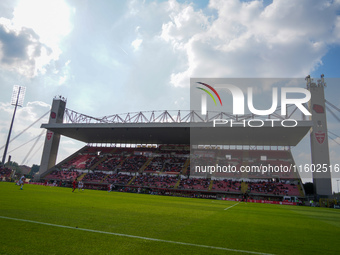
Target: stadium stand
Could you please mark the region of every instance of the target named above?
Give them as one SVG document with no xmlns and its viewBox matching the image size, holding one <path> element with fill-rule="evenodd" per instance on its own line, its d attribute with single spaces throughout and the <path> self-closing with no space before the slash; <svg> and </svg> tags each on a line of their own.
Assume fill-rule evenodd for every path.
<svg viewBox="0 0 340 255">
<path fill-rule="evenodd" d="M 130 182 L 133 177 L 134 176 L 130 175 L 118 173 L 119 174 L 112 174 L 107 176 L 103 181 L 105 183 L 111 183 L 125 185 Z"/>
<path fill-rule="evenodd" d="M 156 157 L 152 158 L 151 162 L 148 164 L 144 171 L 145 172 L 161 172 L 163 169 L 165 163 L 165 159 L 164 156 L 159 156 L 161 157 Z"/>
<path fill-rule="evenodd" d="M 110 171 L 115 170 L 118 165 L 121 164 L 122 160 L 123 160 L 122 156 L 118 155 L 109 155 L 111 156 L 107 156 L 106 160 L 105 160 L 97 166 L 98 171 L 99 170 Z"/>
<path fill-rule="evenodd" d="M 175 174 L 181 173 L 185 163 L 186 162 L 188 158 L 186 157 L 170 157 L 163 162 L 165 162 L 164 171 L 165 172 Z"/>
<path fill-rule="evenodd" d="M 146 175 L 145 175 L 141 175 L 141 176 L 136 177 L 134 181 L 130 184 L 133 186 L 147 187 L 160 188 L 174 188 L 175 184 L 176 184 L 178 179 L 177 177 L 167 176 Z"/>
<path fill-rule="evenodd" d="M 103 180 L 107 175 L 106 173 L 100 171 L 96 171 L 96 172 L 86 174 L 82 180 L 84 182 L 102 182 Z"/>
<path fill-rule="evenodd" d="M 190 175 L 190 152 L 187 146 L 179 146 L 161 145 L 157 147 L 137 147 L 133 148 L 115 147 L 95 147 L 87 146 L 56 166 L 55 170 L 45 176 L 45 180 L 60 180 L 69 181 L 79 177 L 85 184 L 85 188 L 104 189 L 111 183 L 117 185 L 121 191 L 136 192 L 136 188 L 150 189 L 154 194 L 156 190 L 170 191 L 174 194 L 189 192 L 229 195 L 242 195 L 241 185 L 244 181 L 247 185 L 247 193 L 253 196 L 270 197 L 274 199 L 281 199 L 285 196 L 301 196 L 301 182 L 299 177 L 293 173 L 279 173 L 274 176 L 257 173 L 250 173 L 246 175 L 238 173 L 230 174 L 210 174 Z M 234 166 L 238 170 L 243 166 L 252 166 L 281 165 L 288 166 L 294 162 L 290 151 L 255 150 L 219 149 L 213 151 L 214 155 L 201 148 L 194 152 L 200 156 L 191 158 L 192 162 L 197 165 L 215 165 Z"/>
<path fill-rule="evenodd" d="M 66 180 L 64 181 L 76 179 L 81 173 L 77 171 L 73 170 L 55 170 L 53 171 L 45 177 L 45 180 Z"/>
<path fill-rule="evenodd" d="M 8 168 L 4 167 L 0 167 L 0 180 L 3 178 L 10 178 L 10 176 L 12 172 L 12 170 Z"/>
<path fill-rule="evenodd" d="M 240 188 L 240 182 L 236 181 L 228 180 L 214 180 L 213 183 L 212 190 L 214 191 L 218 191 L 235 192 L 239 192 Z"/>
<path fill-rule="evenodd" d="M 178 188 L 181 189 L 199 190 L 208 190 L 208 188 L 210 184 L 210 179 L 202 178 L 203 179 L 197 178 L 189 178 L 181 180 Z"/>
<path fill-rule="evenodd" d="M 125 159 L 123 163 L 119 169 L 120 172 L 138 172 L 143 165 L 144 165 L 147 160 L 147 157 L 139 155 L 134 155 Z"/>
</svg>

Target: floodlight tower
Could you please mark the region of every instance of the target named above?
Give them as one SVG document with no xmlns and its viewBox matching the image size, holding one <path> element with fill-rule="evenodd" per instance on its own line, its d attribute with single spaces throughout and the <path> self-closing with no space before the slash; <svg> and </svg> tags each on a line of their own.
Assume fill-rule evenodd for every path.
<svg viewBox="0 0 340 255">
<path fill-rule="evenodd" d="M 312 114 L 311 118 L 313 125 L 310 131 L 311 154 L 312 158 L 312 163 L 311 167 L 315 170 L 319 168 L 319 170 L 313 172 L 313 179 L 314 191 L 315 195 L 322 197 L 327 197 L 332 195 L 332 188 L 331 179 L 330 164 L 329 151 L 328 138 L 327 123 L 325 107 L 325 102 L 324 87 L 326 87 L 326 84 L 324 80 L 324 75 L 322 74 L 320 79 L 315 82 L 309 75 L 306 78 L 307 84 L 307 88 L 311 94 L 311 99 L 309 103 L 309 109 Z"/>
<path fill-rule="evenodd" d="M 26 88 L 22 86 L 14 85 L 12 95 L 11 101 L 11 105 L 13 105 L 15 106 L 13 115 L 10 127 L 9 132 L 7 139 L 3 156 L 2 161 L 3 166 L 5 164 L 6 156 L 10 139 L 12 129 L 14 121 L 17 108 L 17 106 L 18 106 L 22 107 L 25 95 Z"/>
</svg>

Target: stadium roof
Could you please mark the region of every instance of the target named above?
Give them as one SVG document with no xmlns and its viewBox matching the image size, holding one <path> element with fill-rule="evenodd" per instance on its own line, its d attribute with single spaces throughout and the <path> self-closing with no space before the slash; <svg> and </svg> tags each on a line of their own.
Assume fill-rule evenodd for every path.
<svg viewBox="0 0 340 255">
<path fill-rule="evenodd" d="M 247 127 L 220 125 L 213 127 L 211 122 L 201 122 L 193 123 L 191 122 L 173 123 L 91 123 L 87 124 L 83 123 L 73 123 L 43 124 L 41 127 L 70 138 L 87 143 L 120 143 L 143 144 L 189 144 L 192 140 L 192 144 L 209 145 L 253 145 L 276 146 L 296 146 L 308 132 L 312 125 L 312 121 L 298 121 L 298 125 L 293 128 L 278 126 L 271 127 L 271 122 L 266 122 L 264 126 L 260 128 L 247 126 Z"/>
</svg>

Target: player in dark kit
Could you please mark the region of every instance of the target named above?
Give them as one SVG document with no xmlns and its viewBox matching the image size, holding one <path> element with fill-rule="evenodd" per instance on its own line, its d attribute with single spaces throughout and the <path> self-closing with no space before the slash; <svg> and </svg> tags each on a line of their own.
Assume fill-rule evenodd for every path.
<svg viewBox="0 0 340 255">
<path fill-rule="evenodd" d="M 73 188 L 72 192 L 74 192 L 74 191 L 76 188 L 76 179 L 74 179 L 73 184 L 72 182 Z"/>
</svg>

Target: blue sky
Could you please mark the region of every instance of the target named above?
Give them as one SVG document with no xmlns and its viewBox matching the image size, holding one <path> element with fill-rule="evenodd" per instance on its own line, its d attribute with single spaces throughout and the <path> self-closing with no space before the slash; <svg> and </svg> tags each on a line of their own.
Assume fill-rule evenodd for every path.
<svg viewBox="0 0 340 255">
<path fill-rule="evenodd" d="M 309 74 L 318 78 L 322 72 L 327 77 L 339 78 L 340 36 L 340 0 L 315 0 L 243 1 L 235 0 L 221 1 L 217 0 L 193 1 L 140 1 L 78 0 L 74 1 L 60 0 L 5 0 L 0 2 L 0 145 L 5 143 L 13 110 L 10 101 L 13 85 L 18 84 L 27 88 L 24 106 L 18 110 L 13 132 L 13 137 L 47 111 L 54 96 L 61 95 L 67 98 L 67 108 L 89 115 L 98 117 L 112 114 L 145 110 L 186 110 L 190 108 L 189 95 L 189 77 L 223 78 L 234 77 L 302 78 Z M 302 143 L 292 150 L 298 162 L 311 162 L 307 136 Z M 11 143 L 10 151 L 40 134 L 40 123 Z M 82 144 L 63 138 L 59 154 L 59 161 L 74 151 Z M 339 106 L 340 90 L 338 85 L 326 89 L 326 99 Z M 40 164 L 42 138 L 25 164 Z M 31 144 L 10 153 L 15 161 L 21 164 Z M 332 164 L 336 163 L 339 150 L 335 142 L 330 142 Z M 339 133 L 339 123 L 329 116 L 329 127 L 335 133 Z"/>
</svg>

